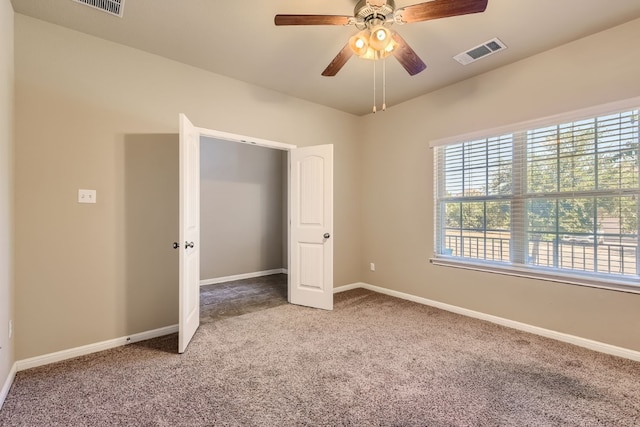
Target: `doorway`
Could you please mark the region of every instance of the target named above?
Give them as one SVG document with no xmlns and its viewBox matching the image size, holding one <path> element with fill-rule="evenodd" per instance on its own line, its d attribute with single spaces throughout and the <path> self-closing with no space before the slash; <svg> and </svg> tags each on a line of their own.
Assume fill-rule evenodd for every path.
<svg viewBox="0 0 640 427">
<path fill-rule="evenodd" d="M 179 295 L 178 352 L 183 353 L 199 327 L 200 321 L 200 145 L 202 137 L 288 150 L 287 186 L 288 210 L 287 226 L 288 232 L 288 299 L 290 303 L 329 310 L 333 307 L 333 145 L 319 145 L 300 148 L 287 144 L 246 137 L 194 126 L 184 114 L 179 114 L 179 238 L 173 248 L 180 249 L 178 258 L 179 272 Z"/>
<path fill-rule="evenodd" d="M 288 195 L 287 152 L 281 149 L 244 144 L 202 136 L 200 142 L 200 320 L 203 323 L 266 309 L 288 303 L 287 265 L 288 259 L 287 228 Z"/>
</svg>

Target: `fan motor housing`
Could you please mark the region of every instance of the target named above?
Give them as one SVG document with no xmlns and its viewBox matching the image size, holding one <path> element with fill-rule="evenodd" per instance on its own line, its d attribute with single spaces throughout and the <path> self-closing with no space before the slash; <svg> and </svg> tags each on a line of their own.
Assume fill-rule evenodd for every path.
<svg viewBox="0 0 640 427">
<path fill-rule="evenodd" d="M 375 2 L 371 2 L 368 0 L 359 0 L 354 9 L 354 15 L 358 21 L 362 20 L 365 23 L 374 19 L 376 19 L 385 22 L 389 16 L 392 15 L 395 9 L 395 4 L 394 0 L 389 0 L 383 1 L 381 6 L 377 6 L 376 4 L 370 4 Z"/>
</svg>

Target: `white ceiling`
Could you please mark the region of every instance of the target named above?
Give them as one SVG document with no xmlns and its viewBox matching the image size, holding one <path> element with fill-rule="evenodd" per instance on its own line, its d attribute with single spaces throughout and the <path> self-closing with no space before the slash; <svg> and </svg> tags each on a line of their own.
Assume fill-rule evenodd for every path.
<svg viewBox="0 0 640 427">
<path fill-rule="evenodd" d="M 319 14 L 352 15 L 356 0 L 243 0 L 125 0 L 123 17 L 119 18 L 69 0 L 11 0 L 16 12 L 139 49 L 236 79 L 358 115 L 370 113 L 373 105 L 373 62 L 353 57 L 335 77 L 324 77 L 320 74 L 357 30 L 351 26 L 274 26 L 273 19 L 276 14 Z M 640 0 L 489 0 L 487 10 L 482 13 L 402 25 L 393 26 L 427 65 L 427 70 L 411 78 L 392 56 L 386 62 L 386 94 L 388 107 L 456 82 L 640 17 Z M 466 66 L 459 65 L 452 57 L 495 37 L 501 39 L 509 48 Z M 408 0 L 395 0 L 398 8 L 421 2 Z M 382 89 L 378 83 L 378 97 Z M 594 51 L 594 62 L 599 59 Z"/>
</svg>

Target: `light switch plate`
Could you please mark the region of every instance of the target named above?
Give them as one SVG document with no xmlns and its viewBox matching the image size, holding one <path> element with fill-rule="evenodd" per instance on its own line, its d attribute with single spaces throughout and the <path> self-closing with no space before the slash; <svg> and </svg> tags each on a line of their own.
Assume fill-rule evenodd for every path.
<svg viewBox="0 0 640 427">
<path fill-rule="evenodd" d="M 96 190 L 84 189 L 79 189 L 78 192 L 78 203 L 96 203 Z"/>
</svg>

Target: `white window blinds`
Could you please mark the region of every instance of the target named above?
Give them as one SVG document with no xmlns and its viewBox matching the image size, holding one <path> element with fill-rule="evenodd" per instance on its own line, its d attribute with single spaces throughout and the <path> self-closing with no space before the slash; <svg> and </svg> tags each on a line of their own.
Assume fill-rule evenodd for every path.
<svg viewBox="0 0 640 427">
<path fill-rule="evenodd" d="M 640 259 L 638 251 L 638 221 L 640 189 L 639 123 L 638 108 L 626 108 L 619 111 L 589 117 L 520 129 L 491 136 L 435 146 L 435 259 L 519 268 L 543 274 L 582 276 L 592 280 L 608 280 L 614 275 L 619 282 L 639 286 Z"/>
</svg>

